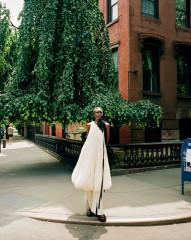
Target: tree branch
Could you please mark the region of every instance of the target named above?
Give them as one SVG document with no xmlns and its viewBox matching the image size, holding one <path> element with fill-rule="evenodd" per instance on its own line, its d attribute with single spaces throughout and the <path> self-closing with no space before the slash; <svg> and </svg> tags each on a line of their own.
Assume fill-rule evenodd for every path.
<svg viewBox="0 0 191 240">
<path fill-rule="evenodd" d="M 19 27 L 17 27 L 10 21 L 11 26 L 17 29 L 19 29 Z"/>
</svg>

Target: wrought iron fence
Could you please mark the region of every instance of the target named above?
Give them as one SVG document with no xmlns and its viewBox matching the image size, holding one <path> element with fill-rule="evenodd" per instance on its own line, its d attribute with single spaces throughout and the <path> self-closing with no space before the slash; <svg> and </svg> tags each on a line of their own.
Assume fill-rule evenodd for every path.
<svg viewBox="0 0 191 240">
<path fill-rule="evenodd" d="M 166 165 L 181 164 L 181 147 L 182 143 L 181 142 L 177 143 L 169 142 L 158 142 L 154 143 L 147 143 L 125 144 L 121 144 L 109 145 L 108 150 L 109 150 L 110 162 L 111 164 L 115 163 L 115 166 L 121 168 L 133 168 L 150 167 L 155 166 Z"/>
<path fill-rule="evenodd" d="M 108 144 L 108 151 L 111 167 L 124 168 L 138 168 L 156 166 L 162 165 L 179 164 L 181 163 L 181 150 L 182 142 L 160 142 L 156 143 L 147 143 L 125 144 Z M 35 143 L 44 149 L 49 151 L 58 157 L 64 160 L 69 164 L 74 166 L 76 163 L 83 145 L 83 142 L 75 140 L 67 139 L 46 135 L 39 134 L 35 134 Z"/>
<path fill-rule="evenodd" d="M 66 139 L 53 136 L 39 134 L 35 134 L 35 144 L 36 144 L 60 158 L 67 162 L 67 163 L 71 165 L 75 165 L 78 159 L 81 149 L 83 145 L 83 142 L 75 140 Z"/>
</svg>

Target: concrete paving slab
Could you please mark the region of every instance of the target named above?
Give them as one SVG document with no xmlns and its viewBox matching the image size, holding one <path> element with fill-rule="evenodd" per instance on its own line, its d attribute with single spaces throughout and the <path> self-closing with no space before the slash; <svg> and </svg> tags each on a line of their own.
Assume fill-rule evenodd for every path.
<svg viewBox="0 0 191 240">
<path fill-rule="evenodd" d="M 128 192 L 144 190 L 156 188 L 155 187 L 154 185 L 148 182 L 143 182 L 140 180 L 135 179 L 130 176 L 133 174 L 127 174 L 129 175 L 117 176 L 113 176 L 112 179 L 112 186 L 111 191 L 116 193 L 119 192 Z M 126 184 L 123 183 L 126 182 Z"/>
<path fill-rule="evenodd" d="M 181 173 L 180 168 L 175 168 L 172 170 L 173 169 L 158 170 L 149 172 L 145 172 L 139 173 L 131 174 L 131 178 L 139 181 L 143 183 L 151 183 L 156 186 L 165 187 L 171 187 L 175 186 L 180 185 Z"/>
<path fill-rule="evenodd" d="M 116 218 L 116 217 L 121 218 L 136 218 L 146 216 L 155 216 L 157 213 L 152 210 L 149 209 L 134 202 L 119 196 L 111 193 L 108 193 L 104 195 L 103 204 L 104 204 L 105 214 L 108 216 Z M 110 202 L 109 200 L 110 198 Z"/>
<path fill-rule="evenodd" d="M 42 202 L 40 200 L 32 197 L 29 197 L 25 195 L 12 192 L 7 192 L 9 193 L 0 194 L 0 204 L 6 206 L 6 207 L 10 207 L 14 209 L 20 209 L 25 208 L 31 206 L 38 205 Z"/>
<path fill-rule="evenodd" d="M 45 185 L 37 185 L 39 186 L 34 185 L 36 186 L 26 187 L 28 188 L 23 188 L 19 190 L 17 190 L 18 193 L 33 197 L 34 196 L 38 196 L 38 199 L 40 199 L 44 201 L 49 201 L 53 202 L 58 200 L 57 199 L 62 197 L 63 195 L 64 194 L 60 191 L 57 190 L 59 189 L 55 189 Z M 65 192 L 63 193 L 68 194 L 69 193 Z"/>
</svg>

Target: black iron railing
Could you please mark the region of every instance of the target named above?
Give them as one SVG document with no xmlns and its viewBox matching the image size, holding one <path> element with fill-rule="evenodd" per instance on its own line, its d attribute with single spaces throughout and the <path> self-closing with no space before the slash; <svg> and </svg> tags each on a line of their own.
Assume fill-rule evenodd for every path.
<svg viewBox="0 0 191 240">
<path fill-rule="evenodd" d="M 36 144 L 60 158 L 67 162 L 68 164 L 75 165 L 78 159 L 81 149 L 83 145 L 83 142 L 75 140 L 66 139 L 53 136 L 39 134 L 35 134 L 35 144 Z"/>
<path fill-rule="evenodd" d="M 137 168 L 154 166 L 176 164 L 181 164 L 181 150 L 182 142 L 159 142 L 157 143 L 147 143 L 125 144 L 108 144 L 108 152 L 111 165 L 120 168 Z M 65 160 L 69 164 L 74 166 L 76 163 L 83 145 L 83 142 L 75 140 L 66 139 L 52 136 L 39 134 L 35 134 L 35 143 L 45 149 L 49 151 L 58 157 Z"/>
<path fill-rule="evenodd" d="M 181 162 L 181 147 L 182 143 L 181 142 L 177 143 L 169 142 L 158 142 L 156 143 L 147 143 L 125 144 L 121 144 L 109 145 L 108 149 L 111 163 L 115 163 L 116 167 L 123 168 L 135 168 L 148 167 L 164 165 L 176 164 L 180 164 Z"/>
</svg>

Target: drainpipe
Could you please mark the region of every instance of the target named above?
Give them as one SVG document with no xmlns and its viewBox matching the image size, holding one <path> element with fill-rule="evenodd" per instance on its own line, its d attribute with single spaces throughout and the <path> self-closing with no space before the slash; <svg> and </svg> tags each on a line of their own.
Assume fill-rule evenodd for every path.
<svg viewBox="0 0 191 240">
<path fill-rule="evenodd" d="M 133 70 L 129 70 L 128 73 L 128 100 L 130 103 L 130 73 L 134 73 L 136 75 L 137 74 L 139 70 L 137 69 Z"/>
</svg>

